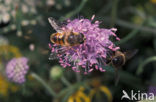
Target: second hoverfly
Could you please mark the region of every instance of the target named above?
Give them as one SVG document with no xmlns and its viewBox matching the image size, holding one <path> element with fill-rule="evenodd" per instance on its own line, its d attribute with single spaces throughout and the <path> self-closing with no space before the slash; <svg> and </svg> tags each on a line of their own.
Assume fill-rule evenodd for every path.
<svg viewBox="0 0 156 102">
<path fill-rule="evenodd" d="M 59 27 L 54 18 L 50 17 L 48 18 L 49 22 L 53 28 L 58 32 L 51 34 L 50 39 L 51 42 L 58 45 L 70 47 L 79 45 L 84 43 L 86 39 L 86 36 L 85 38 L 84 34 L 71 31 L 72 30 L 62 30 L 60 26 Z"/>
<path fill-rule="evenodd" d="M 115 68 L 119 68 L 123 66 L 126 62 L 128 60 L 132 58 L 138 51 L 137 49 L 133 49 L 135 50 L 130 50 L 125 52 L 117 51 L 115 51 L 113 55 L 108 59 L 107 58 L 107 63 L 110 64 L 112 64 Z"/>
<path fill-rule="evenodd" d="M 135 54 L 139 51 L 136 49 L 132 50 L 131 50 L 124 52 L 119 51 L 115 51 L 109 59 L 107 59 L 107 64 L 110 64 L 108 65 L 112 64 L 112 65 L 115 69 L 115 85 L 117 85 L 119 80 L 120 75 L 119 77 L 118 73 L 118 69 L 120 69 L 124 64 L 125 66 L 126 61 L 130 59 L 135 55 L 137 55 Z"/>
</svg>

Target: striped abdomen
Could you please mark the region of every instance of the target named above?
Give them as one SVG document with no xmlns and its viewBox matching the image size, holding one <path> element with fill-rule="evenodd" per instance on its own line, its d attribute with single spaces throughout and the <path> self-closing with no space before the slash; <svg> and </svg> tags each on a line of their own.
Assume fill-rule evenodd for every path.
<svg viewBox="0 0 156 102">
<path fill-rule="evenodd" d="M 64 39 L 65 35 L 62 33 L 55 33 L 51 35 L 50 38 L 51 42 L 59 45 L 64 45 L 65 44 Z"/>
<path fill-rule="evenodd" d="M 79 33 L 67 32 L 63 32 L 65 33 L 56 33 L 52 34 L 50 38 L 51 42 L 62 46 L 73 46 L 81 44 L 85 41 L 85 38 L 83 34 Z"/>
</svg>

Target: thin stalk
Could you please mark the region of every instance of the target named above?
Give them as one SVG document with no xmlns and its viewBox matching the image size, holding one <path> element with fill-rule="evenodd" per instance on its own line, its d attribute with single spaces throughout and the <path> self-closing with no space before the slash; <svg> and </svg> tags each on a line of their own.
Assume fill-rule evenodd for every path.
<svg viewBox="0 0 156 102">
<path fill-rule="evenodd" d="M 81 82 L 79 83 L 74 84 L 67 88 L 65 88 L 59 92 L 57 96 L 58 98 L 72 90 L 79 88 L 82 84 Z"/>
<path fill-rule="evenodd" d="M 127 36 L 123 38 L 118 42 L 115 44 L 119 45 L 122 44 L 126 42 L 135 36 L 139 31 L 139 29 L 134 29 L 133 31 L 128 34 L 127 35 Z"/>
<path fill-rule="evenodd" d="M 135 24 L 122 20 L 119 19 L 116 21 L 117 25 L 118 25 L 125 28 L 134 29 L 139 29 L 141 31 L 151 33 L 156 34 L 156 29 L 154 29 L 150 27 L 144 26 L 140 27 L 140 25 Z"/>
<path fill-rule="evenodd" d="M 127 36 L 123 38 L 118 42 L 115 44 L 119 44 L 119 45 L 124 43 L 128 41 L 133 38 L 137 33 L 138 35 L 138 33 L 142 27 L 146 22 L 147 21 L 143 21 L 141 25 L 139 26 L 141 27 L 136 28 L 130 32 Z"/>
<path fill-rule="evenodd" d="M 80 73 L 75 72 L 77 73 L 75 73 L 76 75 L 77 82 L 80 82 L 81 80 L 81 78 Z"/>
<path fill-rule="evenodd" d="M 52 89 L 41 77 L 34 73 L 31 73 L 31 76 L 37 80 L 38 82 L 42 84 L 45 89 L 49 92 L 51 96 L 56 97 L 57 95 L 56 94 Z"/>
<path fill-rule="evenodd" d="M 111 15 L 111 27 L 113 27 L 115 23 L 117 16 L 117 11 L 119 0 L 113 0 L 112 10 Z"/>
<path fill-rule="evenodd" d="M 124 20 L 118 19 L 114 22 L 119 26 L 124 28 L 133 29 L 138 29 L 143 32 L 148 32 L 148 34 L 154 34 L 155 36 L 156 32 L 156 29 L 150 28 L 152 27 L 142 26 L 140 28 L 140 25 L 128 22 Z M 110 23 L 110 19 L 111 21 L 110 17 L 106 16 L 108 17 L 105 16 L 104 18 L 103 16 L 101 20 L 106 22 L 109 23 Z"/>
<path fill-rule="evenodd" d="M 120 80 L 119 78 L 120 83 L 123 83 L 128 85 L 134 88 L 140 89 L 144 86 L 141 86 L 142 83 L 140 78 L 137 77 L 133 75 L 132 74 L 125 71 L 119 70 L 118 73 L 120 76 Z M 115 73 L 109 70 L 107 71 L 108 73 L 106 75 L 113 79 L 112 77 L 114 74 Z"/>
<path fill-rule="evenodd" d="M 62 75 L 61 80 L 66 86 L 70 87 L 71 85 L 69 81 L 63 76 Z"/>
<path fill-rule="evenodd" d="M 143 72 L 143 67 L 147 64 L 151 62 L 152 62 L 156 61 L 156 56 L 152 56 L 154 57 L 151 57 L 147 59 L 140 64 L 136 73 L 138 74 L 136 75 L 138 75 Z"/>
<path fill-rule="evenodd" d="M 76 8 L 76 9 L 66 14 L 65 17 L 61 18 L 60 21 L 62 21 L 75 15 L 79 13 L 83 8 L 88 0 L 82 0 L 81 4 L 77 7 Z"/>
</svg>

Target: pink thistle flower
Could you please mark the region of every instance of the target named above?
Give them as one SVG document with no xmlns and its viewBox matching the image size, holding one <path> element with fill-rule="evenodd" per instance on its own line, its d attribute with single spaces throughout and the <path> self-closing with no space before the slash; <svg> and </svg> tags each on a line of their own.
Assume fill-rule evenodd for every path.
<svg viewBox="0 0 156 102">
<path fill-rule="evenodd" d="M 61 28 L 64 32 L 64 30 L 69 30 L 75 32 L 84 34 L 85 38 L 86 36 L 86 40 L 84 43 L 77 46 L 73 46 L 70 50 L 69 48 L 65 46 L 61 46 L 56 44 L 49 44 L 50 49 L 51 47 L 51 51 L 53 54 L 55 53 L 59 59 L 59 63 L 64 67 L 72 67 L 72 71 L 73 70 L 76 72 L 80 72 L 81 69 L 84 69 L 84 74 L 86 74 L 93 71 L 94 69 L 98 70 L 102 72 L 105 72 L 105 69 L 101 66 L 106 66 L 106 60 L 107 56 L 110 51 L 115 51 L 119 49 L 119 47 L 116 47 L 112 41 L 109 40 L 110 36 L 113 36 L 117 39 L 115 40 L 120 40 L 116 35 L 114 32 L 118 29 L 113 28 L 111 29 L 100 28 L 99 26 L 100 22 L 98 21 L 93 22 L 94 16 L 90 19 L 92 20 L 86 19 L 81 19 L 67 20 L 67 24 L 65 25 Z M 60 53 L 61 50 L 65 51 L 63 52 L 65 53 Z"/>
<path fill-rule="evenodd" d="M 22 58 L 14 58 L 9 61 L 6 67 L 6 74 L 9 80 L 13 81 L 13 82 L 21 84 L 25 82 L 25 75 L 27 74 L 29 67 L 27 63 L 28 63 L 28 59 L 24 57 L 20 57 Z"/>
</svg>

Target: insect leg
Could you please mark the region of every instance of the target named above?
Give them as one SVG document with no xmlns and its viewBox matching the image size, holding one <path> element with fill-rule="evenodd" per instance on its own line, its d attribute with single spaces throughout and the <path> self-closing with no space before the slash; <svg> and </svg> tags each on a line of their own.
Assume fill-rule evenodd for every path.
<svg viewBox="0 0 156 102">
<path fill-rule="evenodd" d="M 120 77 L 119 72 L 117 68 L 115 68 L 115 86 L 117 86 L 119 82 Z"/>
</svg>

